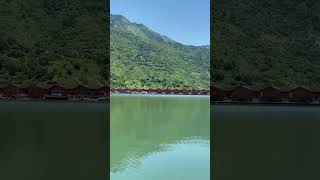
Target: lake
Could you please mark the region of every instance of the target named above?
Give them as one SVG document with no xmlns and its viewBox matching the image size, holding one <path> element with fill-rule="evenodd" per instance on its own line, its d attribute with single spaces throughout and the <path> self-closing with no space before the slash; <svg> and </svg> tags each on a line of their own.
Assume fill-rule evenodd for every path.
<svg viewBox="0 0 320 180">
<path fill-rule="evenodd" d="M 106 179 L 106 174 L 108 137 L 109 105 L 105 103 L 40 102 L 6 102 L 0 101 L 0 177 L 4 180 L 19 180 L 23 179 L 30 180 L 73 180 Z"/>
<path fill-rule="evenodd" d="M 113 94 L 111 98 L 110 120 L 111 136 L 110 172 L 111 180 L 210 180 L 210 111 L 209 96 L 192 96 L 158 95 L 117 95 Z"/>
<path fill-rule="evenodd" d="M 245 106 L 215 105 L 211 107 L 211 112 L 213 151 L 212 161 L 214 168 L 213 175 L 214 179 L 227 180 L 279 180 L 288 179 L 292 180 L 313 179 L 320 179 L 319 163 L 320 161 L 320 107 L 303 107 L 267 106 Z"/>
</svg>

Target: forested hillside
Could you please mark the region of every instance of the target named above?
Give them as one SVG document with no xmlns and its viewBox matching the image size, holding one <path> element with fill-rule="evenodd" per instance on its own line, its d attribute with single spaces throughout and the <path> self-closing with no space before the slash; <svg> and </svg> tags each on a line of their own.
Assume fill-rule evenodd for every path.
<svg viewBox="0 0 320 180">
<path fill-rule="evenodd" d="M 3 81 L 20 84 L 28 84 L 36 82 L 41 82 L 45 83 L 52 82 L 68 84 L 98 84 L 107 83 L 108 79 L 109 71 L 108 39 L 107 24 L 109 22 L 105 8 L 106 4 L 101 0 L 45 0 L 2 0 L 0 3 L 0 81 Z"/>
<path fill-rule="evenodd" d="M 211 61 L 211 66 L 212 82 L 223 84 L 228 84 L 237 85 L 239 84 L 256 85 L 320 85 L 320 1 L 316 0 L 261 0 L 257 1 L 251 0 L 215 0 L 212 9 L 212 19 L 213 31 L 212 35 L 213 53 Z"/>
<path fill-rule="evenodd" d="M 200 47 L 183 45 L 153 31 L 141 24 L 133 23 L 121 15 L 111 15 L 111 73 L 111 83 L 113 87 L 126 87 L 130 88 L 155 87 L 169 88 L 172 87 L 197 88 L 208 88 L 210 79 L 209 70 L 209 60 L 210 62 L 209 52 L 210 46 L 204 46 Z"/>
</svg>

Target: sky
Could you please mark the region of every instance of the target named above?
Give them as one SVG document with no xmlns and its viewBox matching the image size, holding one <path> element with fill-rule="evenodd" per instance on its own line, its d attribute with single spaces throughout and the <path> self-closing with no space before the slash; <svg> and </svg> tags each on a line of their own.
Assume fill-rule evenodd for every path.
<svg viewBox="0 0 320 180">
<path fill-rule="evenodd" d="M 210 0 L 110 0 L 111 14 L 123 15 L 132 22 L 143 24 L 155 31 L 185 45 L 193 45 L 197 46 L 210 44 Z"/>
</svg>

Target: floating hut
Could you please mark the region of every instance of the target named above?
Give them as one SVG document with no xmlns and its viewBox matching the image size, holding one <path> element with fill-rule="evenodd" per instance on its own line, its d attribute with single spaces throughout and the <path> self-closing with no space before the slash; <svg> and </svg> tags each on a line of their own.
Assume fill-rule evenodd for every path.
<svg viewBox="0 0 320 180">
<path fill-rule="evenodd" d="M 233 89 L 231 94 L 230 97 L 232 101 L 244 101 L 248 102 L 253 101 L 259 97 L 259 95 L 258 97 L 259 92 L 256 88 L 252 87 L 244 86 L 238 86 Z"/>
<path fill-rule="evenodd" d="M 312 102 L 314 98 L 314 94 L 313 94 L 311 89 L 307 87 L 298 87 L 291 89 L 289 92 L 291 101 L 294 102 L 301 102 L 310 103 Z"/>
<path fill-rule="evenodd" d="M 216 85 L 212 85 L 210 88 L 211 95 L 210 97 L 211 101 L 226 101 L 231 98 L 230 97 L 230 96 L 232 92 L 233 88 L 229 87 Z"/>
</svg>

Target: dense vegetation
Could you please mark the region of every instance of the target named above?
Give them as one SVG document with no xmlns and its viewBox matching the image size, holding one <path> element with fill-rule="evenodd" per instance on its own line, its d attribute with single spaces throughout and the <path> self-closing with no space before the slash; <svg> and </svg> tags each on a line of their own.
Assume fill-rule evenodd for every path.
<svg viewBox="0 0 320 180">
<path fill-rule="evenodd" d="M 213 5 L 212 16 L 213 33 L 212 35 L 213 53 L 211 61 L 211 80 L 216 83 L 237 85 L 241 84 L 266 85 L 320 85 L 320 1 L 316 0 L 258 0 L 216 0 Z"/>
<path fill-rule="evenodd" d="M 36 82 L 54 82 L 68 84 L 98 84 L 107 83 L 109 76 L 108 34 L 107 29 L 108 18 L 106 14 L 105 3 L 99 3 L 99 0 L 47 0 L 2 0 L 0 3 L 0 81 L 7 81 L 20 84 L 28 84 Z"/>
<path fill-rule="evenodd" d="M 174 41 L 167 37 L 161 35 L 149 29 L 143 25 L 130 22 L 124 17 L 120 15 L 111 15 L 111 34 L 111 85 L 115 87 L 142 88 L 140 87 L 157 87 L 168 88 L 173 87 L 196 88 L 205 88 L 209 86 L 209 81 L 210 77 L 209 72 L 209 46 L 202 46 L 200 47 L 183 45 Z"/>
</svg>

